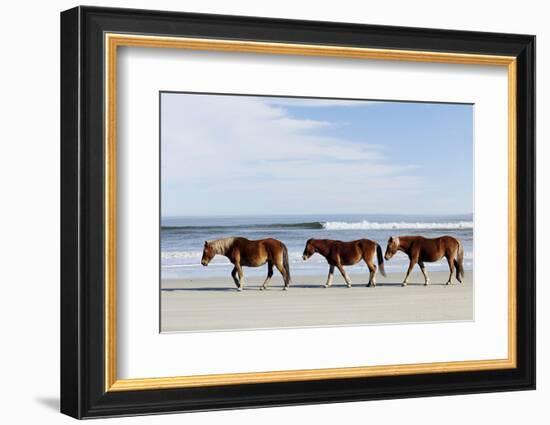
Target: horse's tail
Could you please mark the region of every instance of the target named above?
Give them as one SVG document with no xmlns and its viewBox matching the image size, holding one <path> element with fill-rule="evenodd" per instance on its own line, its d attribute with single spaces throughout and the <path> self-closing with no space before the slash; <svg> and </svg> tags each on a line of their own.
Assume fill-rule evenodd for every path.
<svg viewBox="0 0 550 425">
<path fill-rule="evenodd" d="M 384 264 L 384 259 L 382 250 L 381 246 L 377 243 L 376 242 L 376 247 L 377 257 L 379 269 L 381 274 L 385 277 L 386 275 Z"/>
<path fill-rule="evenodd" d="M 456 259 L 454 260 L 456 269 L 456 276 L 457 280 L 461 281 L 464 277 L 463 258 L 464 260 L 464 251 L 462 243 L 459 240 L 458 243 L 459 245 Z"/>
<path fill-rule="evenodd" d="M 285 286 L 289 286 L 291 279 L 290 271 L 289 262 L 288 250 L 285 244 L 281 243 L 283 250 L 283 265 L 285 270 L 285 274 L 284 279 Z"/>
</svg>

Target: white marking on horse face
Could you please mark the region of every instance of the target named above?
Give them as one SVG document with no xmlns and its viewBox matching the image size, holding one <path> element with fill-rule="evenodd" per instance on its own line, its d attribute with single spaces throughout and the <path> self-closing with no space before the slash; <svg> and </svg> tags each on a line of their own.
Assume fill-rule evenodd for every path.
<svg viewBox="0 0 550 425">
<path fill-rule="evenodd" d="M 399 237 L 393 236 L 391 236 L 388 240 L 388 242 L 385 255 L 384 254 L 384 259 L 387 261 L 391 259 L 399 249 Z"/>
</svg>

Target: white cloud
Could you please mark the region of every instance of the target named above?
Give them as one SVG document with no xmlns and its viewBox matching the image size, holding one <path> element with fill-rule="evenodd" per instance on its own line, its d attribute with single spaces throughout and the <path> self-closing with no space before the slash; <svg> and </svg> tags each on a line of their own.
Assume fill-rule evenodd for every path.
<svg viewBox="0 0 550 425">
<path fill-rule="evenodd" d="M 164 94 L 162 98 L 162 163 L 163 215 L 191 214 L 330 213 L 374 212 L 402 206 L 402 202 L 412 201 L 422 180 L 414 176 L 412 167 L 403 167 L 393 164 L 374 143 L 355 143 L 325 135 L 323 130 L 339 124 L 308 119 L 297 119 L 290 116 L 282 105 L 274 105 L 272 99 L 247 97 L 175 94 Z"/>
</svg>

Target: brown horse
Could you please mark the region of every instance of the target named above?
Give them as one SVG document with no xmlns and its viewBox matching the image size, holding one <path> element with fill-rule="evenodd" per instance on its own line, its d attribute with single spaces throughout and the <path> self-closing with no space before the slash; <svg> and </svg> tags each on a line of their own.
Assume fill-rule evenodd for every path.
<svg viewBox="0 0 550 425">
<path fill-rule="evenodd" d="M 461 283 L 464 276 L 463 261 L 464 252 L 461 242 L 455 238 L 450 236 L 444 236 L 431 239 L 420 236 L 401 236 L 389 238 L 385 255 L 385 259 L 389 260 L 397 251 L 401 251 L 408 255 L 410 261 L 406 276 L 402 285 L 406 286 L 411 272 L 415 265 L 418 264 L 425 278 L 425 285 L 429 285 L 429 280 L 424 262 L 434 262 L 439 260 L 444 256 L 447 260 L 450 271 L 449 277 L 446 283 L 447 285 L 451 283 L 452 276 L 456 268 L 456 279 Z"/>
<path fill-rule="evenodd" d="M 210 241 L 205 241 L 201 263 L 205 267 L 215 255 L 225 255 L 234 265 L 231 275 L 239 291 L 243 290 L 244 280 L 244 276 L 242 266 L 253 267 L 258 267 L 264 265 L 267 261 L 268 267 L 268 272 L 267 277 L 261 288 L 265 290 L 273 274 L 273 266 L 275 265 L 284 278 L 284 289 L 286 290 L 290 283 L 290 273 L 287 247 L 281 242 L 275 239 L 248 240 L 242 237 L 230 237 L 222 239 Z"/>
<path fill-rule="evenodd" d="M 306 244 L 303 254 L 303 259 L 306 260 L 315 253 L 318 253 L 325 257 L 329 265 L 329 273 L 325 287 L 331 287 L 333 278 L 334 268 L 336 266 L 344 278 L 348 287 L 351 287 L 351 281 L 343 266 L 348 265 L 353 265 L 364 259 L 369 269 L 370 273 L 368 286 L 376 286 L 375 276 L 377 267 L 374 263 L 374 255 L 377 254 L 380 271 L 385 277 L 384 261 L 381 248 L 376 242 L 366 239 L 362 239 L 349 242 L 344 242 L 335 240 L 321 239 L 309 239 Z"/>
</svg>

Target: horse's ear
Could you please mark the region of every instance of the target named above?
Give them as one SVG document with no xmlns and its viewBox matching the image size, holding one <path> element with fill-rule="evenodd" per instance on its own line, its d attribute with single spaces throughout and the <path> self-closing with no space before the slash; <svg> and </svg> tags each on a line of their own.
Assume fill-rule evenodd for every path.
<svg viewBox="0 0 550 425">
<path fill-rule="evenodd" d="M 206 241 L 205 240 L 204 247 L 207 247 L 208 246 L 208 242 Z"/>
<path fill-rule="evenodd" d="M 392 241 L 393 243 L 393 236 L 390 236 L 389 240 L 387 241 L 391 243 Z"/>
</svg>

